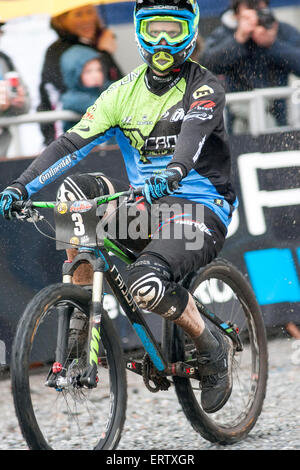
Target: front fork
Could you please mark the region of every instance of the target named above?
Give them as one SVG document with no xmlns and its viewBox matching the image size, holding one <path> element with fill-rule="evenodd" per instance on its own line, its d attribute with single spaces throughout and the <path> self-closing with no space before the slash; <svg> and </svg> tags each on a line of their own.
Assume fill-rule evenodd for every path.
<svg viewBox="0 0 300 470">
<path fill-rule="evenodd" d="M 94 250 L 83 250 L 71 261 L 66 261 L 63 266 L 63 283 L 73 283 L 73 275 L 75 271 L 82 262 L 88 262 L 93 268 L 92 304 L 90 312 L 87 356 L 88 358 L 88 364 L 82 375 L 77 383 L 77 385 L 93 388 L 97 386 L 97 372 L 98 358 L 100 346 L 101 334 L 102 301 L 103 287 L 103 280 L 105 268 L 105 260 L 101 257 L 97 257 Z M 62 383 L 62 378 L 66 376 L 66 371 L 61 364 L 65 364 L 68 356 L 68 335 L 71 315 L 74 307 L 61 305 L 58 310 L 58 329 L 56 353 L 56 360 L 49 374 L 46 384 L 52 387 L 56 387 L 58 376 L 60 377 L 60 383 Z"/>
<path fill-rule="evenodd" d="M 101 335 L 102 300 L 103 288 L 104 265 L 102 258 L 97 258 L 101 261 L 97 265 L 94 271 L 92 297 L 92 306 L 89 327 L 88 350 L 88 360 L 89 364 L 81 379 L 81 384 L 90 388 L 93 388 L 97 386 L 97 369 Z"/>
</svg>

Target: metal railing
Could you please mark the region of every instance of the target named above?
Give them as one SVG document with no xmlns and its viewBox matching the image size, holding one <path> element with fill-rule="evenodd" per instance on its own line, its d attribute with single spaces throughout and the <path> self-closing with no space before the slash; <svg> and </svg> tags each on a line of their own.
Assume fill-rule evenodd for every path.
<svg viewBox="0 0 300 470">
<path fill-rule="evenodd" d="M 277 88 L 260 89 L 256 89 L 252 91 L 232 93 L 226 95 L 226 104 L 244 104 L 248 105 L 249 115 L 248 119 L 249 133 L 254 136 L 256 136 L 267 133 L 282 131 L 294 130 L 300 128 L 300 101 L 298 97 L 300 88 L 290 87 L 275 87 Z M 267 122 L 267 114 L 266 110 L 268 101 L 275 99 L 286 99 L 288 110 L 288 124 L 285 128 L 277 126 L 268 127 Z M 299 85 L 300 81 L 296 81 L 297 85 Z"/>
<path fill-rule="evenodd" d="M 19 156 L 23 156 L 22 149 L 22 142 L 20 137 L 19 126 L 26 124 L 40 124 L 51 123 L 59 121 L 78 121 L 82 117 L 78 114 L 71 111 L 65 110 L 61 110 L 59 111 L 31 112 L 22 115 L 5 117 L 0 117 L 0 127 L 9 127 L 12 135 L 12 142 L 9 151 L 10 156 L 16 157 Z M 0 157 L 2 157 L 1 152 L 0 148 Z"/>
<path fill-rule="evenodd" d="M 59 120 L 72 121 L 80 119 L 80 115 L 71 111 L 57 111 L 37 112 L 33 112 L 21 115 L 16 116 L 4 117 L 0 118 L 0 127 L 18 126 L 23 124 L 36 123 L 42 124 L 43 123 L 49 123 L 54 122 Z"/>
<path fill-rule="evenodd" d="M 261 134 L 300 129 L 300 99 L 293 99 L 296 95 L 300 96 L 300 88 L 288 87 L 277 87 L 279 88 L 260 89 L 256 89 L 252 91 L 232 93 L 226 95 L 226 105 L 236 104 L 247 105 L 249 110 L 248 121 L 249 134 L 256 136 Z M 71 111 L 48 111 L 46 112 L 33 112 L 26 114 L 13 117 L 5 117 L 0 118 L 0 127 L 10 127 L 14 136 L 14 153 L 19 156 L 22 156 L 21 143 L 18 136 L 18 127 L 21 125 L 35 123 L 49 123 L 57 121 L 79 121 L 80 115 Z M 288 119 L 289 123 L 287 127 L 268 127 L 267 122 L 266 104 L 268 100 L 277 99 L 286 98 L 288 106 Z"/>
</svg>

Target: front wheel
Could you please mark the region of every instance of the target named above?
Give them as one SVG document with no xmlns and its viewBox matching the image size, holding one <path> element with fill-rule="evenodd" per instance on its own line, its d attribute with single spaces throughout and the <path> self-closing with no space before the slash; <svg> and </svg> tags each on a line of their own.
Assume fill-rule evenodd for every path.
<svg viewBox="0 0 300 470">
<path fill-rule="evenodd" d="M 119 441 L 125 418 L 127 397 L 126 376 L 122 350 L 119 339 L 107 314 L 103 310 L 101 321 L 101 340 L 97 373 L 98 384 L 95 388 L 81 386 L 80 378 L 87 366 L 87 335 L 83 341 L 84 334 L 78 335 L 78 344 L 71 338 L 70 319 L 75 310 L 84 319 L 82 323 L 88 330 L 91 296 L 90 292 L 81 287 L 65 284 L 57 284 L 48 287 L 39 292 L 28 305 L 19 323 L 12 351 L 11 373 L 12 377 L 12 390 L 16 412 L 22 432 L 29 448 L 38 450 L 45 449 L 65 450 L 81 449 L 86 450 L 115 449 Z M 64 357 L 61 374 L 53 375 L 53 370 L 58 371 L 57 357 Z M 55 375 L 56 385 L 48 386 Z M 57 332 L 66 331 L 65 338 Z M 66 325 L 62 331 L 61 324 Z M 61 348 L 65 349 L 63 356 Z"/>
<path fill-rule="evenodd" d="M 208 310 L 216 315 L 222 320 L 238 329 L 243 345 L 243 352 L 235 351 L 233 362 L 233 385 L 231 397 L 222 409 L 212 414 L 206 414 L 201 407 L 200 403 L 201 393 L 201 385 L 198 380 L 174 377 L 175 388 L 180 403 L 186 416 L 195 430 L 208 440 L 222 444 L 232 444 L 246 437 L 255 424 L 261 412 L 266 392 L 268 369 L 268 359 L 266 333 L 261 311 L 254 294 L 247 280 L 232 264 L 225 260 L 217 259 L 192 277 L 187 288 Z M 174 329 L 172 341 L 173 361 L 183 360 L 187 362 L 196 354 L 191 341 L 177 325 Z M 209 327 L 210 322 L 205 319 Z"/>
</svg>

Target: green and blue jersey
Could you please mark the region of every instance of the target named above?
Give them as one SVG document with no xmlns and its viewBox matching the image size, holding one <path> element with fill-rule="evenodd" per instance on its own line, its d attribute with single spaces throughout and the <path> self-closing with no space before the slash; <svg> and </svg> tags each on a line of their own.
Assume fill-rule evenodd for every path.
<svg viewBox="0 0 300 470">
<path fill-rule="evenodd" d="M 206 205 L 217 214 L 224 224 L 228 226 L 237 201 L 230 179 L 231 166 L 229 146 L 224 126 L 223 114 L 225 102 L 225 91 L 216 77 L 198 64 L 189 60 L 179 69 L 166 78 L 156 76 L 146 65 L 141 65 L 125 77 L 111 85 L 86 112 L 80 121 L 46 149 L 16 181 L 25 186 L 29 197 L 69 170 L 89 154 L 94 147 L 105 142 L 114 136 L 121 150 L 130 183 L 133 187 L 143 186 L 145 178 L 168 166 L 180 166 L 184 175 L 182 185 L 174 195 Z M 99 172 L 102 164 L 99 160 Z"/>
</svg>

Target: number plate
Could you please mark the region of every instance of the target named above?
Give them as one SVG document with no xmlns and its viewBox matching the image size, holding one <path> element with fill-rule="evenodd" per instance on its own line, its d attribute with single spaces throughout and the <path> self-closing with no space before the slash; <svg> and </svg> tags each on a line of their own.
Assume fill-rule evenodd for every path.
<svg viewBox="0 0 300 470">
<path fill-rule="evenodd" d="M 61 202 L 56 204 L 54 211 L 56 230 L 56 249 L 61 250 L 78 246 L 92 247 L 97 246 L 96 229 L 100 219 L 96 214 L 97 208 L 97 204 L 92 200 L 79 200 L 81 201 L 67 202 Z"/>
</svg>

